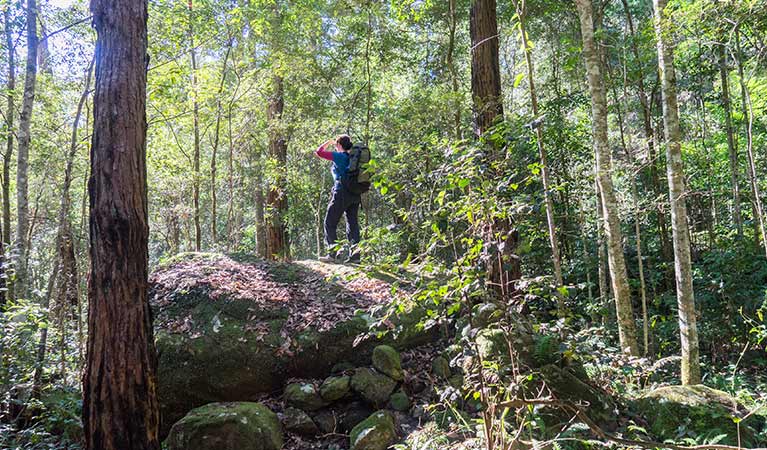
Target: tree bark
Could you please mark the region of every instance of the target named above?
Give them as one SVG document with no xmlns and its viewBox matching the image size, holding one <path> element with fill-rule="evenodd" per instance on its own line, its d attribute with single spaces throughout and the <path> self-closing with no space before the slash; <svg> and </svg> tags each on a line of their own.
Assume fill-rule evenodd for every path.
<svg viewBox="0 0 767 450">
<path fill-rule="evenodd" d="M 732 121 L 731 104 L 729 90 L 729 79 L 725 48 L 725 44 L 721 44 L 717 46 L 719 61 L 719 65 L 721 84 L 721 100 L 725 116 L 725 126 L 727 137 L 730 172 L 730 178 L 732 194 L 732 211 L 733 221 L 736 226 L 737 236 L 740 240 L 743 236 L 743 222 L 741 213 L 739 181 L 739 168 L 737 150 L 735 143 Z"/>
<path fill-rule="evenodd" d="M 545 204 L 550 247 L 551 247 L 553 271 L 556 288 L 556 297 L 560 315 L 564 315 L 566 308 L 563 295 L 561 291 L 564 286 L 561 267 L 561 261 L 557 231 L 554 215 L 554 207 L 551 195 L 551 184 L 549 178 L 549 171 L 547 151 L 545 147 L 543 136 L 543 122 L 535 128 L 536 139 L 541 165 L 544 199 Z M 526 8 L 524 0 L 513 0 L 519 20 L 520 33 L 526 62 L 529 92 L 533 117 L 533 121 L 539 120 L 539 114 L 538 101 L 534 77 L 535 72 L 532 56 L 532 45 L 528 40 L 525 23 Z"/>
<path fill-rule="evenodd" d="M 622 351 L 634 356 L 639 355 L 633 309 L 622 245 L 622 235 L 619 218 L 617 201 L 612 182 L 612 168 L 607 130 L 607 113 L 606 96 L 600 60 L 594 36 L 594 26 L 591 0 L 575 0 L 580 19 L 584 56 L 592 102 L 593 129 L 596 160 L 597 180 L 601 194 L 604 219 L 604 226 L 607 239 L 608 259 L 613 291 L 615 299 L 620 343 Z"/>
<path fill-rule="evenodd" d="M 681 378 L 682 384 L 699 384 L 701 380 L 699 360 L 699 349 L 692 279 L 689 230 L 685 200 L 686 190 L 681 149 L 681 136 L 673 52 L 668 33 L 666 11 L 667 0 L 654 0 L 655 29 L 657 42 L 658 61 L 662 87 L 664 126 L 666 142 L 667 170 L 672 223 L 677 297 L 682 353 L 682 369 Z"/>
<path fill-rule="evenodd" d="M 456 11 L 456 0 L 448 0 L 448 19 L 449 31 L 448 46 L 446 60 L 446 64 L 451 76 L 451 87 L 454 97 L 453 101 L 454 115 L 454 131 L 456 140 L 462 139 L 461 125 L 462 117 L 461 103 L 458 98 L 460 93 L 459 88 L 459 82 L 458 73 L 455 65 L 454 58 L 457 16 Z"/>
<path fill-rule="evenodd" d="M 217 167 L 217 156 L 219 144 L 222 109 L 222 97 L 227 70 L 227 65 L 232 43 L 232 39 L 229 39 L 224 57 L 222 71 L 216 101 L 216 119 L 210 168 L 211 180 L 211 236 L 214 247 L 218 242 L 217 230 L 217 187 L 216 183 Z"/>
<path fill-rule="evenodd" d="M 495 124 L 496 120 L 503 117 L 500 68 L 498 55 L 499 51 L 499 38 L 496 11 L 496 0 L 472 0 L 470 19 L 471 53 L 471 82 L 473 98 L 475 135 L 480 136 Z"/>
<path fill-rule="evenodd" d="M 159 450 L 158 430 L 159 416 L 156 392 L 156 357 L 148 298 L 148 230 L 146 152 L 147 5 L 146 1 L 119 2 L 92 0 L 91 9 L 97 34 L 94 106 L 94 127 L 91 152 L 91 174 L 89 182 L 91 257 L 89 296 L 87 367 L 84 376 L 83 420 L 86 450 L 146 449 Z"/>
<path fill-rule="evenodd" d="M 20 115 L 17 158 L 17 222 L 16 245 L 17 249 L 16 262 L 16 277 L 14 289 L 16 298 L 26 298 L 28 294 L 27 257 L 28 251 L 26 239 L 29 228 L 28 179 L 28 169 L 29 149 L 31 140 L 30 131 L 36 86 L 38 37 L 37 32 L 37 7 L 36 0 L 27 0 L 26 22 L 27 30 L 27 54 L 22 109 Z"/>
<path fill-rule="evenodd" d="M 8 54 L 8 74 L 6 86 L 7 90 L 6 119 L 6 150 L 3 156 L 2 201 L 3 218 L 2 223 L 2 262 L 5 268 L 6 253 L 10 249 L 11 241 L 11 217 L 10 194 L 10 169 L 12 158 L 15 132 L 14 127 L 15 105 L 15 79 L 16 75 L 15 66 L 15 51 L 10 14 L 10 5 L 7 5 L 3 12 L 6 43 Z M 8 275 L 4 267 L 2 284 L 9 289 L 2 296 L 3 301 L 14 298 L 13 285 L 8 280 Z"/>
<path fill-rule="evenodd" d="M 267 216 L 266 239 L 266 247 L 267 257 L 271 259 L 289 259 L 290 256 L 286 223 L 284 217 L 287 211 L 286 173 L 287 161 L 287 143 L 282 131 L 282 117 L 284 106 L 284 90 L 282 76 L 274 75 L 272 79 L 272 95 L 268 103 L 267 118 L 269 126 L 269 157 L 276 161 L 277 169 L 271 176 L 272 183 L 268 191 L 266 201 Z"/>
</svg>

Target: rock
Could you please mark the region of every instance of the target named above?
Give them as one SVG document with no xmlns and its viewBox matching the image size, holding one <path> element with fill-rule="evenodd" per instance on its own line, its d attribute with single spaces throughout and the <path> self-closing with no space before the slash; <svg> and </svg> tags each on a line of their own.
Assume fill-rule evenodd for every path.
<svg viewBox="0 0 767 450">
<path fill-rule="evenodd" d="M 285 409 L 282 420 L 283 425 L 287 431 L 309 437 L 318 435 L 320 430 L 309 415 L 300 409 L 290 407 Z"/>
<path fill-rule="evenodd" d="M 383 409 L 373 414 L 353 428 L 350 434 L 350 450 L 385 450 L 396 441 L 397 437 L 394 425 L 394 420 L 391 414 Z"/>
<path fill-rule="evenodd" d="M 485 328 L 490 324 L 498 321 L 503 316 L 503 312 L 498 307 L 498 306 L 492 303 L 481 303 L 473 306 L 472 313 L 474 326 L 481 328 Z"/>
<path fill-rule="evenodd" d="M 402 381 L 404 378 L 404 373 L 401 366 L 400 354 L 393 348 L 387 345 L 379 345 L 373 349 L 372 359 L 373 367 L 382 373 L 397 381 Z"/>
<path fill-rule="evenodd" d="M 174 258 L 151 275 L 149 296 L 153 312 L 158 363 L 158 392 L 161 414 L 161 437 L 165 437 L 171 425 L 193 408 L 209 403 L 258 398 L 260 394 L 281 389 L 288 378 L 325 378 L 333 366 L 342 361 L 360 365 L 368 365 L 374 347 L 384 343 L 400 350 L 432 341 L 437 331 L 423 332 L 416 325 L 423 316 L 423 310 L 413 307 L 392 320 L 396 333 L 388 333 L 381 340 L 371 336 L 354 346 L 355 338 L 369 331 L 368 324 L 376 319 L 370 309 L 390 300 L 390 287 L 376 279 L 364 286 L 379 286 L 386 295 L 371 295 L 353 290 L 344 280 L 324 281 L 315 262 L 281 263 L 263 261 L 248 255 L 186 254 Z M 304 329 L 294 325 L 310 323 L 305 316 L 314 310 L 315 303 L 338 305 L 334 322 L 316 321 Z M 314 280 L 311 290 L 299 289 L 309 278 Z M 344 267 L 327 266 L 335 271 Z"/>
<path fill-rule="evenodd" d="M 648 431 L 660 439 L 672 439 L 677 441 L 690 436 L 700 442 L 701 436 L 710 439 L 720 435 L 725 435 L 719 444 L 738 445 L 738 428 L 733 418 L 743 418 L 748 411 L 727 393 L 700 384 L 690 386 L 668 386 L 659 388 L 645 394 L 633 403 L 638 412 L 647 419 L 650 426 Z M 755 447 L 765 443 L 757 440 L 757 431 L 764 426 L 764 417 L 754 415 L 740 423 L 741 444 L 745 447 Z"/>
<path fill-rule="evenodd" d="M 282 429 L 277 415 L 262 404 L 247 402 L 236 402 L 234 403 L 213 403 L 194 409 L 172 427 L 166 443 L 168 450 L 239 450 L 243 449 L 260 450 L 281 450 L 283 443 Z"/>
<path fill-rule="evenodd" d="M 320 387 L 320 395 L 322 399 L 328 402 L 333 402 L 343 398 L 344 397 L 349 394 L 351 377 L 349 376 L 342 376 L 338 377 L 330 377 L 324 380 L 324 381 Z"/>
<path fill-rule="evenodd" d="M 546 386 L 550 389 L 557 399 L 590 405 L 583 411 L 597 424 L 608 430 L 613 430 L 617 425 L 617 416 L 618 406 L 609 394 L 591 385 L 575 376 L 570 370 L 553 365 L 547 365 L 538 369 Z M 560 417 L 562 411 L 552 411 L 552 415 L 568 421 L 571 416 L 567 412 Z"/>
<path fill-rule="evenodd" d="M 343 432 L 348 433 L 357 425 L 371 415 L 375 411 L 362 401 L 355 401 L 348 404 L 343 408 L 341 416 L 341 428 Z"/>
<path fill-rule="evenodd" d="M 326 406 L 326 402 L 322 398 L 320 394 L 313 384 L 309 383 L 294 383 L 289 385 L 285 388 L 284 397 L 287 404 L 305 411 L 314 411 Z"/>
<path fill-rule="evenodd" d="M 335 411 L 328 409 L 324 409 L 319 411 L 314 414 L 313 418 L 315 422 L 321 431 L 326 434 L 339 432 L 340 419 Z"/>
<path fill-rule="evenodd" d="M 353 364 L 347 361 L 341 361 L 341 362 L 334 364 L 329 372 L 334 374 L 343 373 L 347 371 L 353 370 L 355 367 Z"/>
<path fill-rule="evenodd" d="M 441 379 L 448 379 L 451 375 L 451 371 L 450 367 L 449 362 L 445 357 L 441 356 L 437 356 L 432 362 L 431 369 L 433 375 Z"/>
<path fill-rule="evenodd" d="M 457 389 L 462 389 L 463 387 L 464 379 L 463 375 L 459 374 L 455 374 L 457 375 L 452 375 L 448 380 L 449 385 Z"/>
<path fill-rule="evenodd" d="M 381 374 L 370 368 L 357 368 L 354 373 L 351 380 L 351 386 L 354 391 L 358 393 L 367 401 L 371 404 L 378 407 L 383 406 L 386 404 L 397 383 L 386 375 Z"/>
<path fill-rule="evenodd" d="M 410 400 L 406 394 L 402 391 L 398 391 L 393 394 L 390 398 L 390 406 L 393 410 L 398 411 L 405 411 L 409 410 L 410 406 Z"/>
</svg>

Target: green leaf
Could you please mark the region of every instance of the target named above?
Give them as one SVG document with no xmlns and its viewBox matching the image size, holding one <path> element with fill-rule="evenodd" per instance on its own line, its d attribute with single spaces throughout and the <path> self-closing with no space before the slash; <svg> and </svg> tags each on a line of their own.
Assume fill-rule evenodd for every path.
<svg viewBox="0 0 767 450">
<path fill-rule="evenodd" d="M 525 75 L 524 73 L 519 73 L 515 78 L 513 85 L 514 88 L 517 88 L 520 84 Z"/>
</svg>

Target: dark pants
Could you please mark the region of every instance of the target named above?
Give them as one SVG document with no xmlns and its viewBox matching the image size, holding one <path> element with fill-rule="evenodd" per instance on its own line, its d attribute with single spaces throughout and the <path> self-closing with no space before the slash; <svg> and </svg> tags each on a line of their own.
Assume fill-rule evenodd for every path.
<svg viewBox="0 0 767 450">
<path fill-rule="evenodd" d="M 328 249 L 328 253 L 335 253 L 334 247 L 337 241 L 337 227 L 342 215 L 346 214 L 346 232 L 347 238 L 352 245 L 359 243 L 360 239 L 360 231 L 358 219 L 358 214 L 362 196 L 353 194 L 344 189 L 341 184 L 337 182 L 333 187 L 324 222 L 325 241 Z"/>
</svg>

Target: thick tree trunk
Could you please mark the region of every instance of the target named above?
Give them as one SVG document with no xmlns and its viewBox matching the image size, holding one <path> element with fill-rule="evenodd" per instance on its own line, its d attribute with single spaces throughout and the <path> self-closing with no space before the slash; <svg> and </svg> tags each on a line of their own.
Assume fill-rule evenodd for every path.
<svg viewBox="0 0 767 450">
<path fill-rule="evenodd" d="M 698 384 L 701 380 L 699 360 L 699 350 L 692 279 L 690 248 L 690 239 L 685 200 L 686 191 L 681 150 L 681 136 L 673 52 L 669 39 L 665 11 L 667 0 L 654 0 L 655 27 L 657 42 L 658 61 L 662 87 L 664 125 L 666 141 L 667 171 L 672 222 L 677 297 L 682 354 L 682 371 L 681 378 L 682 384 Z"/>
<path fill-rule="evenodd" d="M 27 30 L 27 55 L 22 109 L 20 115 L 17 158 L 17 221 L 16 246 L 17 250 L 16 261 L 16 276 L 14 291 L 17 298 L 27 298 L 29 282 L 27 272 L 27 258 L 28 250 L 26 238 L 28 234 L 29 226 L 28 181 L 28 167 L 29 151 L 31 139 L 30 132 L 36 85 L 37 65 L 37 46 L 38 42 L 37 29 L 37 7 L 36 0 L 27 0 L 26 22 Z"/>
<path fill-rule="evenodd" d="M 608 259 L 613 292 L 615 300 L 620 343 L 622 351 L 635 356 L 639 355 L 634 315 L 622 245 L 622 235 L 619 218 L 617 201 L 612 182 L 612 168 L 607 130 L 607 113 L 606 96 L 600 60 L 595 42 L 591 0 L 576 0 L 580 19 L 584 56 L 592 102 L 593 130 L 596 159 L 597 180 L 601 194 L 604 219 L 604 225 L 607 241 Z"/>
<path fill-rule="evenodd" d="M 267 115 L 269 127 L 269 157 L 274 160 L 278 168 L 271 176 L 272 184 L 269 188 L 266 200 L 267 209 L 266 246 L 267 257 L 271 259 L 289 259 L 290 255 L 286 223 L 284 217 L 287 211 L 286 175 L 285 171 L 287 166 L 287 143 L 282 130 L 282 117 L 284 106 L 284 93 L 283 80 L 281 76 L 275 75 L 272 80 L 273 95 L 269 100 Z"/>
<path fill-rule="evenodd" d="M 717 46 L 719 61 L 719 65 L 721 84 L 721 99 L 725 117 L 725 127 L 727 136 L 728 150 L 730 169 L 730 178 L 732 194 L 732 210 L 733 222 L 736 226 L 737 234 L 738 239 L 743 237 L 743 222 L 741 213 L 739 179 L 739 168 L 737 150 L 735 143 L 734 133 L 732 121 L 731 104 L 729 90 L 729 79 L 725 48 L 725 43 Z"/>
<path fill-rule="evenodd" d="M 89 284 L 88 347 L 87 366 L 84 376 L 83 420 L 87 450 L 159 450 L 158 432 L 159 416 L 156 392 L 156 359 L 148 298 L 148 227 L 146 161 L 146 135 L 147 1 L 119 2 L 92 0 L 91 9 L 98 37 L 96 47 L 96 81 L 94 99 L 94 126 L 91 154 L 91 176 L 89 181 L 90 207 L 91 267 Z"/>
<path fill-rule="evenodd" d="M 496 0 L 472 0 L 470 20 L 471 52 L 471 82 L 473 98 L 475 134 L 480 136 L 493 126 L 496 120 L 503 117 L 500 68 L 498 55 L 499 51 L 499 38 L 496 13 Z"/>
<path fill-rule="evenodd" d="M 8 54 L 8 73 L 6 87 L 7 91 L 6 116 L 6 150 L 3 156 L 2 183 L 2 253 L 3 273 L 2 284 L 9 289 L 2 296 L 3 300 L 14 298 L 12 283 L 8 283 L 8 275 L 5 270 L 6 251 L 10 250 L 11 240 L 11 217 L 10 194 L 10 169 L 12 158 L 15 132 L 14 127 L 15 105 L 15 51 L 9 7 L 7 5 L 3 12 L 6 43 Z"/>
<path fill-rule="evenodd" d="M 543 138 L 543 125 L 541 122 L 535 129 L 536 139 L 541 165 L 541 169 L 549 239 L 551 249 L 554 278 L 559 313 L 563 316 L 566 308 L 563 295 L 561 290 L 564 286 L 561 267 L 561 261 L 557 231 L 554 215 L 554 207 L 551 195 L 551 186 L 549 175 L 548 157 Z M 528 40 L 525 24 L 525 3 L 520 4 L 520 0 L 513 0 L 519 20 L 520 35 L 524 51 L 527 70 L 529 92 L 534 122 L 539 119 L 538 101 L 534 77 L 535 73 L 532 55 L 532 44 Z"/>
</svg>

